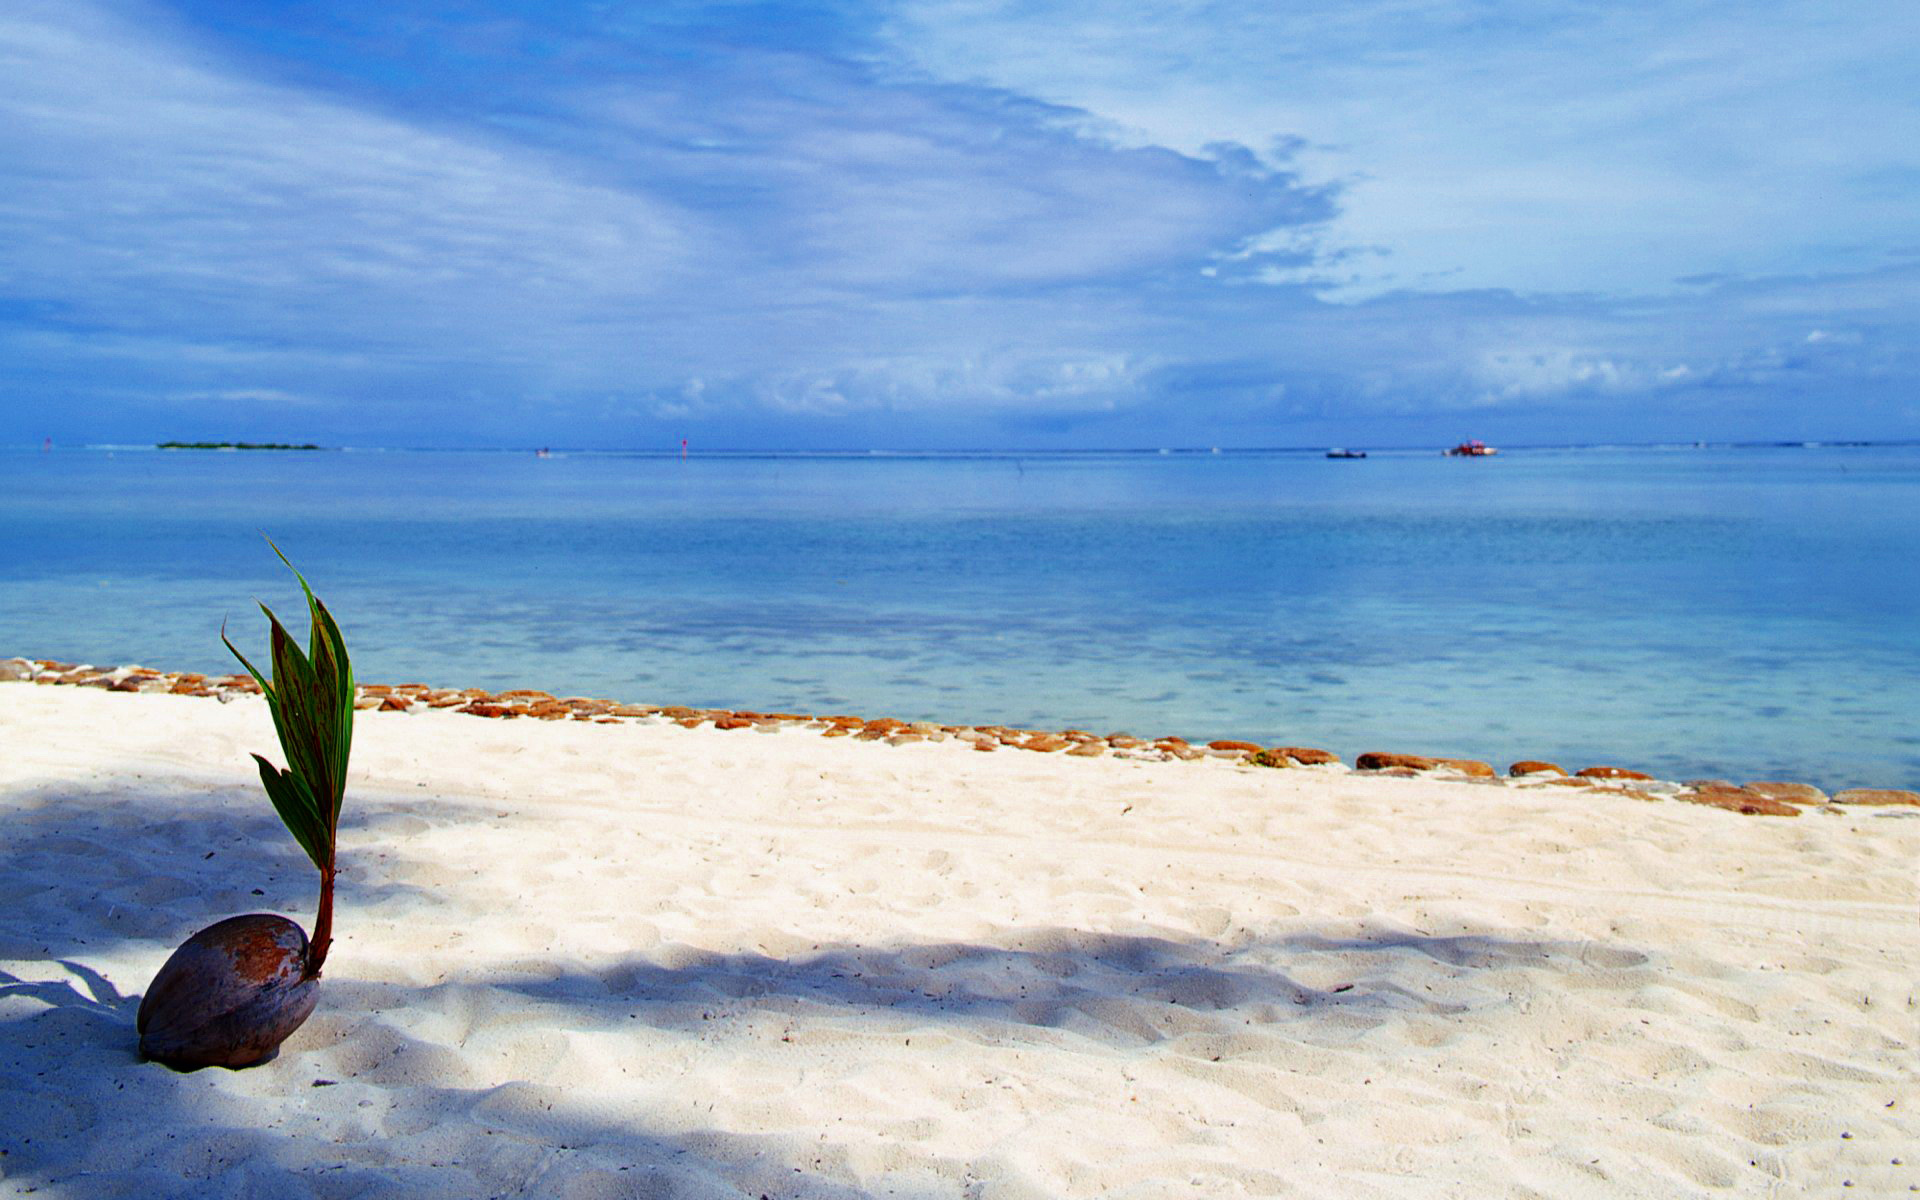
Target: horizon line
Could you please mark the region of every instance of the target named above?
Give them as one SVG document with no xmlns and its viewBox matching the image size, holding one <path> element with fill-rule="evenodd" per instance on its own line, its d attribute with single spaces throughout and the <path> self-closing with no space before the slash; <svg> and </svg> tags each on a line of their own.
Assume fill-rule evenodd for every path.
<svg viewBox="0 0 1920 1200">
<path fill-rule="evenodd" d="M 1199 455 L 1314 453 L 1337 449 L 1424 453 L 1448 448 L 1435 442 L 1393 445 L 1357 442 L 1329 443 L 1258 446 L 1163 445 L 1093 447 L 885 447 L 768 447 L 734 446 L 687 448 L 683 456 L 834 456 L 861 457 L 907 455 L 934 456 L 1098 455 L 1102 454 Z M 41 443 L 0 443 L 0 448 L 31 451 L 64 450 L 196 453 L 312 453 L 316 452 L 561 454 L 683 457 L 682 448 L 641 446 L 616 447 L 540 445 L 472 445 L 460 446 L 317 444 L 285 450 L 254 449 L 245 451 L 232 447 L 164 447 L 158 443 L 73 442 Z M 1732 439 L 1566 442 L 1508 442 L 1494 448 L 1514 450 L 1877 448 L 1920 445 L 1920 439 L 1800 438 L 1796 439 Z"/>
</svg>

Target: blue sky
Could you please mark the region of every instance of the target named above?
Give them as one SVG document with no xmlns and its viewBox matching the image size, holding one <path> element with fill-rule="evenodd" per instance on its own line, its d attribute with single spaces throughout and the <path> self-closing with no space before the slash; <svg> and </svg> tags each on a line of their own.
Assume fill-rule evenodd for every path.
<svg viewBox="0 0 1920 1200">
<path fill-rule="evenodd" d="M 896 3 L 288 3 L 11 0 L 0 22 L 0 442 L 287 438 L 345 444 L 802 447 L 1420 444 L 1467 435 L 1512 441 L 1920 437 L 1920 5 L 1846 3 L 1136 0 L 900 0 Z"/>
</svg>

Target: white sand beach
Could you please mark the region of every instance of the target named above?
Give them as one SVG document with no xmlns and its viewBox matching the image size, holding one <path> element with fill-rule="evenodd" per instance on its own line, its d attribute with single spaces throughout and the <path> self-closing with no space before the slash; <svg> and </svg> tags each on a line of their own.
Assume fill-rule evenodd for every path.
<svg viewBox="0 0 1920 1200">
<path fill-rule="evenodd" d="M 897 746 L 802 731 L 478 719 L 443 711 L 361 713 L 343 829 L 340 907 L 318 1011 L 269 1064 L 182 1074 L 137 1059 L 133 1014 L 147 982 L 177 944 L 217 918 L 264 910 L 311 922 L 316 876 L 268 806 L 248 751 L 279 757 L 264 703 L 0 683 L 0 1195 L 360 1197 L 1562 1197 L 1903 1195 L 1919 1189 L 1920 808 L 1816 806 L 1789 820 L 1592 790 L 1007 751 L 987 754 L 954 740 Z"/>
</svg>

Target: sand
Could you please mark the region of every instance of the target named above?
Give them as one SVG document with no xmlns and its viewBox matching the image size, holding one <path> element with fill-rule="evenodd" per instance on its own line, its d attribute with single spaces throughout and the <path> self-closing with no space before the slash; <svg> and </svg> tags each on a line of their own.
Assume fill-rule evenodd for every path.
<svg viewBox="0 0 1920 1200">
<path fill-rule="evenodd" d="M 106 1196 L 1403 1197 L 1907 1194 L 1920 1188 L 1918 809 L 1824 808 L 1783 820 L 1613 794 L 1231 765 L 976 752 L 956 741 L 895 746 L 803 732 L 479 720 L 446 712 L 361 713 L 343 833 L 340 910 L 319 1010 L 268 1065 L 181 1075 L 135 1057 L 137 997 L 175 945 L 206 923 L 245 911 L 281 911 L 310 924 L 315 875 L 269 809 L 246 752 L 277 754 L 264 703 L 0 683 L 0 1195 Z"/>
</svg>

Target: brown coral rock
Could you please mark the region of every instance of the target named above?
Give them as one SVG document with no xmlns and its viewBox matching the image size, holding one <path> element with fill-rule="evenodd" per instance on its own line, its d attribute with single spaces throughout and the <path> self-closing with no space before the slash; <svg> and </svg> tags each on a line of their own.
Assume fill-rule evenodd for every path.
<svg viewBox="0 0 1920 1200">
<path fill-rule="evenodd" d="M 1257 744 L 1243 741 L 1223 739 L 1209 742 L 1207 748 L 1212 750 L 1239 751 L 1247 753 L 1255 753 L 1260 751 L 1264 748 Z"/>
<path fill-rule="evenodd" d="M 1537 774 L 1565 776 L 1569 773 L 1555 763 L 1538 760 L 1522 760 L 1512 764 L 1509 770 L 1510 777 L 1518 777 Z"/>
<path fill-rule="evenodd" d="M 1421 756 L 1384 752 L 1367 752 L 1360 755 L 1355 761 L 1357 769 L 1375 771 L 1397 769 L 1416 771 L 1430 770 L 1440 765 L 1442 760 Z"/>
<path fill-rule="evenodd" d="M 1895 789 L 1856 788 L 1843 790 L 1834 794 L 1832 799 L 1835 804 L 1858 805 L 1903 805 L 1920 806 L 1920 793 Z"/>
<path fill-rule="evenodd" d="M 1273 753 L 1283 756 L 1300 765 L 1307 766 L 1339 764 L 1341 760 L 1337 755 L 1323 749 L 1297 746 L 1282 746 L 1273 748 Z"/>
<path fill-rule="evenodd" d="M 1793 805 L 1738 787 L 1711 787 L 1679 794 L 1678 798 L 1687 802 L 1720 808 L 1749 815 L 1800 816 L 1800 810 Z"/>
<path fill-rule="evenodd" d="M 1830 802 L 1829 794 L 1817 787 L 1804 783 L 1785 781 L 1753 781 L 1744 785 L 1749 791 L 1805 807 L 1824 805 Z"/>
<path fill-rule="evenodd" d="M 1652 781 L 1655 777 L 1649 774 L 1613 766 L 1594 766 L 1580 770 L 1576 774 L 1581 777 L 1593 779 L 1618 779 Z"/>
</svg>

